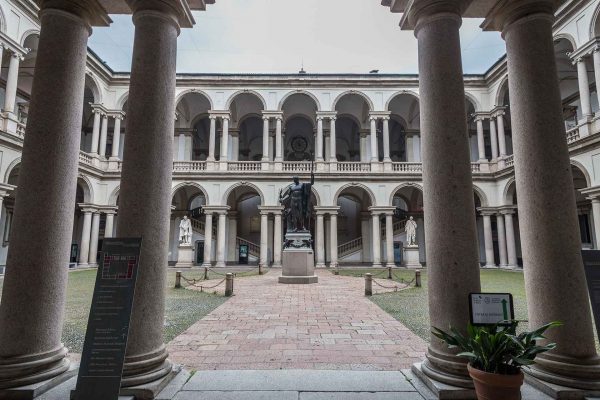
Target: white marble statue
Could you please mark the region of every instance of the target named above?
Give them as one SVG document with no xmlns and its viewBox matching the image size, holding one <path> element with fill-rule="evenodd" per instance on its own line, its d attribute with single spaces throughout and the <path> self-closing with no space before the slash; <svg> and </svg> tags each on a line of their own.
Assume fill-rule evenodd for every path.
<svg viewBox="0 0 600 400">
<path fill-rule="evenodd" d="M 405 229 L 407 237 L 408 246 L 417 246 L 416 240 L 416 236 L 417 224 L 414 220 L 412 216 L 411 216 L 409 220 L 406 222 Z"/>
<path fill-rule="evenodd" d="M 184 216 L 180 223 L 179 228 L 180 228 L 179 237 L 180 244 L 185 245 L 191 245 L 192 235 L 192 229 L 191 222 L 188 218 L 187 216 Z"/>
</svg>

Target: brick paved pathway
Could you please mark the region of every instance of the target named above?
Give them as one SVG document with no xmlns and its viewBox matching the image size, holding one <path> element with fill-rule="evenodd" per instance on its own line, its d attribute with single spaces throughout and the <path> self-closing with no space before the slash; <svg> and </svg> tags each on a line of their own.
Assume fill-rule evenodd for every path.
<svg viewBox="0 0 600 400">
<path fill-rule="evenodd" d="M 273 270 L 266 275 L 239 279 L 235 282 L 235 296 L 191 327 L 168 344 L 170 359 L 189 368 L 198 370 L 217 369 L 221 370 L 250 369 L 328 369 L 351 370 L 400 370 L 423 358 L 426 347 L 426 343 L 364 296 L 364 281 L 360 278 L 335 276 L 328 271 L 318 271 L 319 283 L 311 285 L 285 285 L 276 283 L 281 270 Z"/>
</svg>

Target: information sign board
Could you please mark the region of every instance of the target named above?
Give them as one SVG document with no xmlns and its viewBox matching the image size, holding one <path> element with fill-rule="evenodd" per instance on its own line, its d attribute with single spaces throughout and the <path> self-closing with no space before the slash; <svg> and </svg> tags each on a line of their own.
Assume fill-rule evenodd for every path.
<svg viewBox="0 0 600 400">
<path fill-rule="evenodd" d="M 108 238 L 103 241 L 100 263 L 97 274 L 76 388 L 71 397 L 76 400 L 114 400 L 118 398 L 128 336 L 130 319 L 139 262 L 141 238 Z"/>
<path fill-rule="evenodd" d="M 582 254 L 586 276 L 589 294 L 596 327 L 596 335 L 600 338 L 600 250 L 583 250 Z"/>
<path fill-rule="evenodd" d="M 469 293 L 470 319 L 471 324 L 476 326 L 483 325 L 493 325 L 498 324 L 502 325 L 502 321 L 508 321 L 514 319 L 513 299 L 511 293 Z"/>
</svg>

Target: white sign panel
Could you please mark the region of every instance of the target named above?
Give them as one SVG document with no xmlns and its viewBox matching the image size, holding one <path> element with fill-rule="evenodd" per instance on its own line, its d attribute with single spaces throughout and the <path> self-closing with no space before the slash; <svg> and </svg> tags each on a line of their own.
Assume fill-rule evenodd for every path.
<svg viewBox="0 0 600 400">
<path fill-rule="evenodd" d="M 471 293 L 469 296 L 470 303 L 471 321 L 471 325 L 492 325 L 497 324 L 502 321 L 514 320 L 514 313 L 512 295 L 509 293 Z"/>
</svg>

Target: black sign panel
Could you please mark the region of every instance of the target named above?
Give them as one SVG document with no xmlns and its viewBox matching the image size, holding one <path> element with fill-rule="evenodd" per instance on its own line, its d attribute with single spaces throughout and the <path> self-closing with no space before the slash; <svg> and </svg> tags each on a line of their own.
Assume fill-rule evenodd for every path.
<svg viewBox="0 0 600 400">
<path fill-rule="evenodd" d="M 97 274 L 82 356 L 76 389 L 71 397 L 76 400 L 114 400 L 118 398 L 128 336 L 130 319 L 140 255 L 141 238 L 110 238 L 103 241 L 100 263 Z"/>
<path fill-rule="evenodd" d="M 596 333 L 600 339 L 600 250 L 583 250 L 582 254 L 586 275 L 588 288 L 596 327 Z"/>
</svg>

